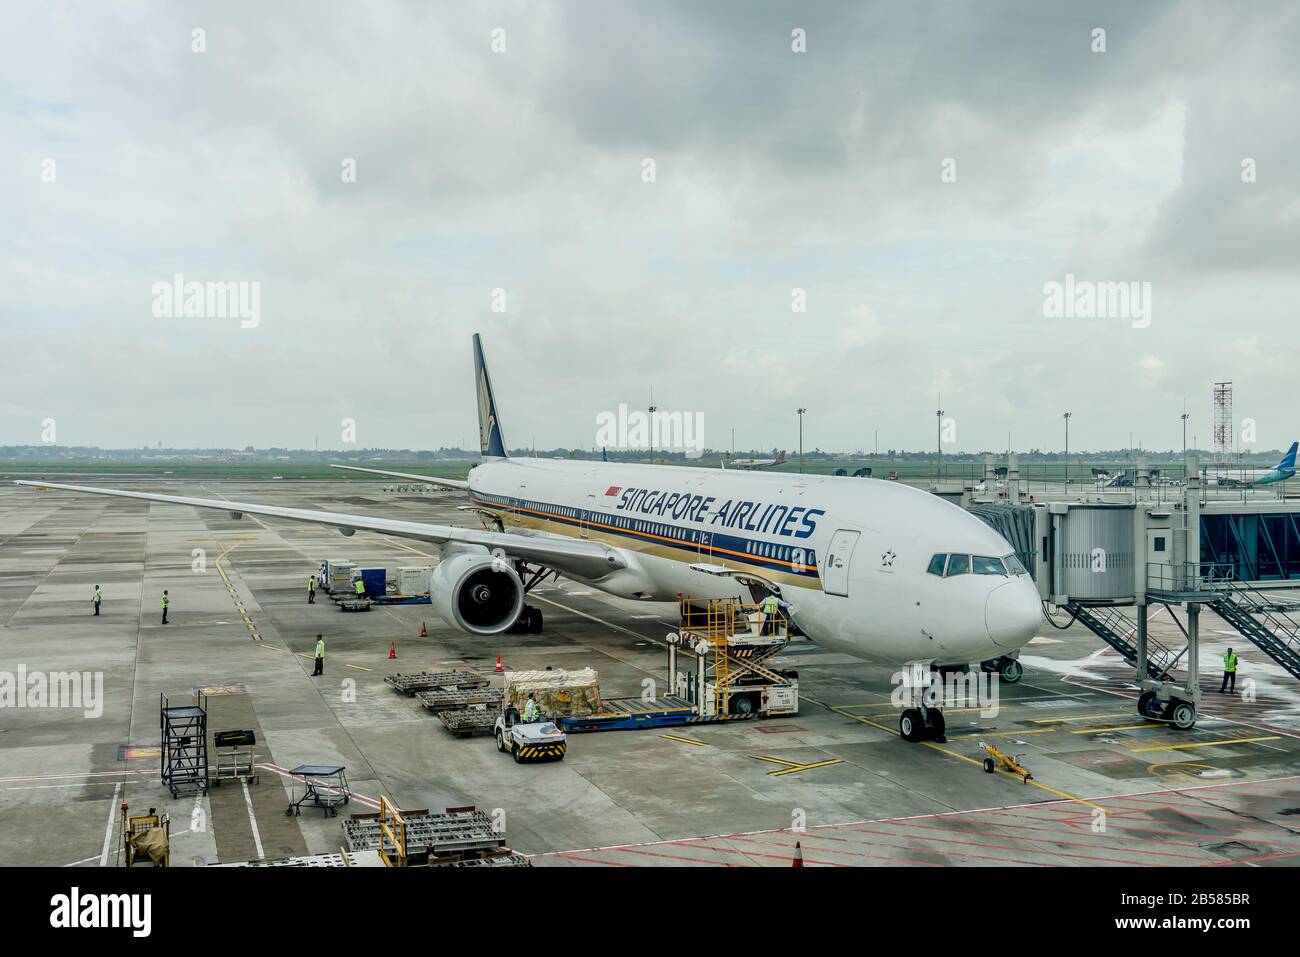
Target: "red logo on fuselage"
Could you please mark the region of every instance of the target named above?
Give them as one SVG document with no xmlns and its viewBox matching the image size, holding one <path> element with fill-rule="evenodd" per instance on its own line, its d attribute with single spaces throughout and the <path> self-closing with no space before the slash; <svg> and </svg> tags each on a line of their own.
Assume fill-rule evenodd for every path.
<svg viewBox="0 0 1300 957">
<path fill-rule="evenodd" d="M 621 490 L 619 486 L 610 486 L 606 493 L 605 492 L 606 497 L 618 495 Z"/>
</svg>

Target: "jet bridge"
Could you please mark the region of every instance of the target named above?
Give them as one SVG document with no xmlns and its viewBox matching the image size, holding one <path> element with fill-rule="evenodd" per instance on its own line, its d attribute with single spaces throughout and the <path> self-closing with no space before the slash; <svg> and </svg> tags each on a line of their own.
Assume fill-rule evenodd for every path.
<svg viewBox="0 0 1300 957">
<path fill-rule="evenodd" d="M 1300 618 L 1287 613 L 1296 606 L 1268 598 L 1256 584 L 1238 578 L 1241 565 L 1205 559 L 1222 557 L 1218 546 L 1202 549 L 1202 503 L 1198 461 L 1190 460 L 1181 500 L 1170 502 L 1133 501 L 1121 503 L 1082 500 L 1021 504 L 1017 503 L 973 504 L 969 509 L 1004 536 L 1034 578 L 1043 601 L 1064 610 L 1108 644 L 1136 669 L 1140 714 L 1185 729 L 1193 727 L 1200 698 L 1198 666 L 1200 612 L 1205 605 L 1294 677 L 1300 680 Z M 1147 633 L 1148 612 L 1151 604 L 1186 607 L 1186 627 L 1172 614 L 1186 640 L 1181 648 L 1166 646 Z M 1181 686 L 1172 677 L 1180 663 L 1187 673 Z M 1217 515 L 1224 507 L 1212 502 Z"/>
</svg>

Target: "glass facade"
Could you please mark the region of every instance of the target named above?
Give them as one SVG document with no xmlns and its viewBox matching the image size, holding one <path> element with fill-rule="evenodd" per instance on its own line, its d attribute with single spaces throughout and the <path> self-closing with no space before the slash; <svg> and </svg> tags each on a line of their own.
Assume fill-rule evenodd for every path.
<svg viewBox="0 0 1300 957">
<path fill-rule="evenodd" d="M 1201 515 L 1201 561 L 1231 566 L 1235 578 L 1245 581 L 1300 579 L 1300 527 L 1295 514 L 1236 514 L 1232 515 Z"/>
</svg>

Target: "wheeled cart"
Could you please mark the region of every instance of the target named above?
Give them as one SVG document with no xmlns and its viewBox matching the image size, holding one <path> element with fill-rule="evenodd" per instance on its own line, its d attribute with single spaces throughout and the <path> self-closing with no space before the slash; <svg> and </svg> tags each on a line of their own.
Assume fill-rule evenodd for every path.
<svg viewBox="0 0 1300 957">
<path fill-rule="evenodd" d="M 292 769 L 290 773 L 301 785 L 301 793 L 295 788 L 296 797 L 286 809 L 286 816 L 300 815 L 302 806 L 308 803 L 324 810 L 328 817 L 337 816 L 337 807 L 348 804 L 351 794 L 347 782 L 344 766 L 301 765 Z"/>
</svg>

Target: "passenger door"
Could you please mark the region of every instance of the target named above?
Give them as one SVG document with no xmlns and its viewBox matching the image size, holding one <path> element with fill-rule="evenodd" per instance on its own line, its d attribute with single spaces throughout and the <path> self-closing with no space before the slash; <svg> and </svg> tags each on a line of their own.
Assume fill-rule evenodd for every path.
<svg viewBox="0 0 1300 957">
<path fill-rule="evenodd" d="M 850 562 L 861 535 L 858 530 L 840 529 L 835 532 L 830 542 L 825 561 L 822 566 L 822 579 L 823 589 L 826 594 L 847 597 L 848 593 Z"/>
</svg>

